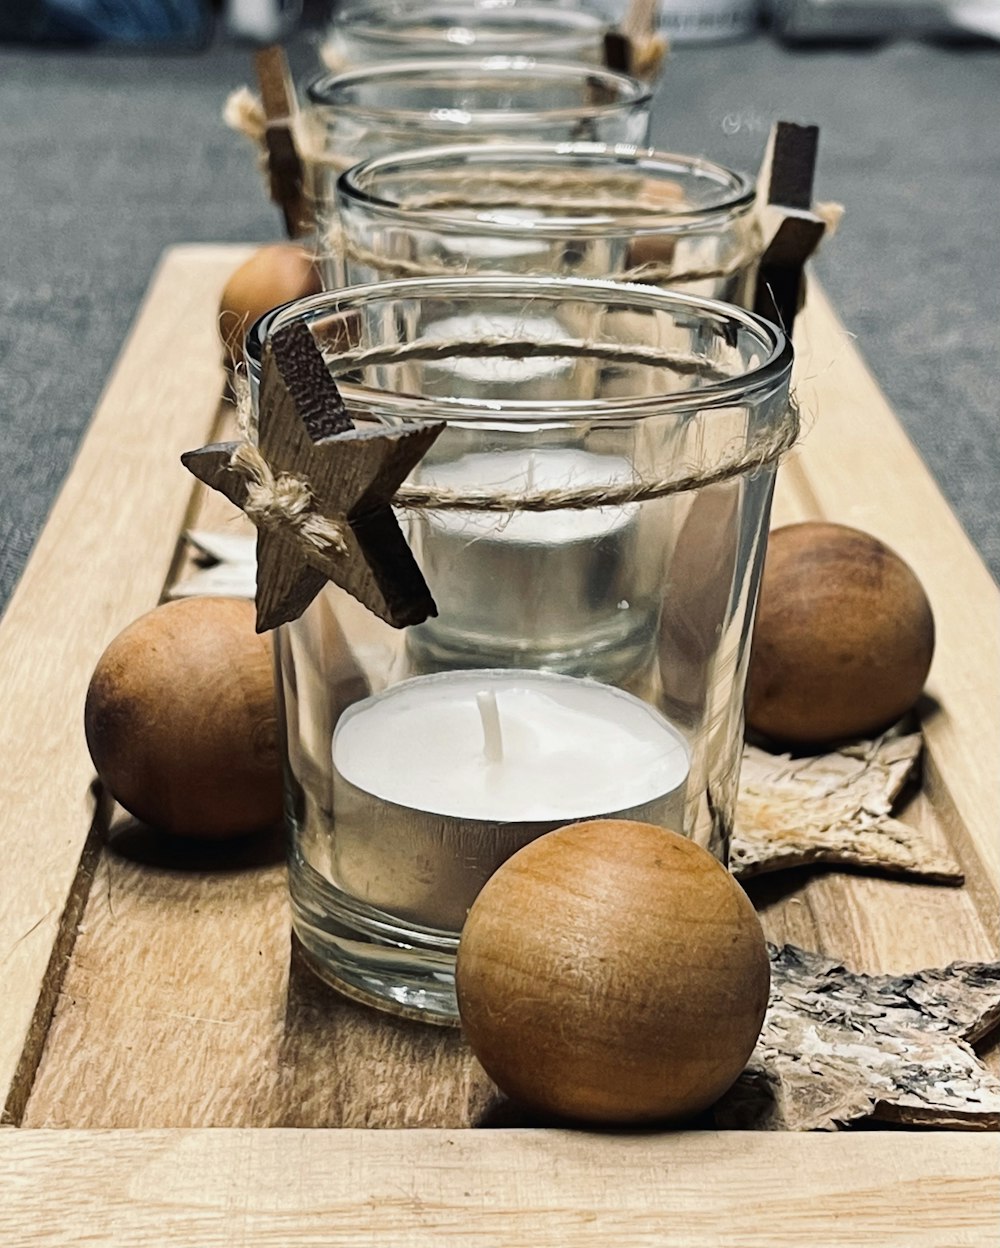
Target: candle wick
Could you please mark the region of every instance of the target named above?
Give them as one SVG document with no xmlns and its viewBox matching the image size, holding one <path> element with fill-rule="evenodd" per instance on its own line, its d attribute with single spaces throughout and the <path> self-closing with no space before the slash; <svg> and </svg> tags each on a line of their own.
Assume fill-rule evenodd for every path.
<svg viewBox="0 0 1000 1248">
<path fill-rule="evenodd" d="M 496 694 L 492 691 L 484 691 L 476 693 L 476 700 L 482 725 L 484 742 L 484 756 L 487 762 L 494 764 L 503 762 L 504 757 L 501 725 Z"/>
<path fill-rule="evenodd" d="M 525 492 L 530 495 L 535 488 L 536 472 L 536 456 L 534 451 L 529 451 L 527 459 L 525 483 L 526 488 Z"/>
</svg>

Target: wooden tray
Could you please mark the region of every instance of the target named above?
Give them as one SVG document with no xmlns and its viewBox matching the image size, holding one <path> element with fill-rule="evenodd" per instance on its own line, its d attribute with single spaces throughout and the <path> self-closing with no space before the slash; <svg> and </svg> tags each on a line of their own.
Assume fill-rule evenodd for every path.
<svg viewBox="0 0 1000 1248">
<path fill-rule="evenodd" d="M 96 802 L 82 728 L 83 695 L 97 655 L 119 629 L 156 602 L 178 561 L 178 534 L 202 506 L 177 456 L 212 437 L 223 383 L 213 324 L 219 291 L 246 248 L 187 245 L 167 252 L 66 484 L 0 628 L 4 680 L 0 938 L 0 1073 L 6 1126 L 0 1130 L 0 1244 L 251 1245 L 630 1244 L 995 1244 L 1000 1218 L 1000 1135 L 874 1129 L 809 1135 L 701 1131 L 606 1134 L 524 1127 L 465 1131 L 467 1125 L 504 1126 L 492 1089 L 456 1033 L 387 1020 L 335 997 L 291 959 L 282 867 L 267 845 L 255 860 L 176 862 L 137 842 L 122 855 L 103 848 L 109 813 Z M 821 294 L 814 286 L 798 334 L 798 391 L 810 427 L 801 447 L 782 469 L 774 521 L 822 516 L 871 530 L 901 552 L 921 577 L 933 602 L 940 634 L 926 711 L 925 787 L 905 814 L 951 840 L 969 875 L 964 889 L 944 888 L 833 872 L 791 873 L 752 886 L 770 937 L 821 950 L 865 971 L 898 971 L 1000 954 L 997 895 L 1000 884 L 1000 634 L 997 590 Z"/>
</svg>

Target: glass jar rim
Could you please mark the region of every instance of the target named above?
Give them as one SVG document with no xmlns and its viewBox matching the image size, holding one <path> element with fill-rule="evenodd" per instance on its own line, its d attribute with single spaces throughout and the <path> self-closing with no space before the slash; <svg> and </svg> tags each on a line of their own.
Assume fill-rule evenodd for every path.
<svg viewBox="0 0 1000 1248">
<path fill-rule="evenodd" d="M 484 75 L 503 73 L 530 75 L 537 80 L 586 80 L 614 91 L 615 99 L 556 109 L 494 109 L 464 110 L 470 119 L 488 118 L 492 126 L 499 129 L 522 127 L 527 119 L 543 116 L 547 118 L 584 119 L 632 109 L 651 100 L 651 87 L 634 77 L 599 66 L 576 62 L 540 61 L 530 56 L 497 56 L 486 57 L 417 59 L 394 61 L 385 64 L 360 66 L 343 72 L 322 74 L 308 83 L 305 89 L 310 106 L 317 109 L 329 108 L 353 117 L 385 122 L 411 121 L 427 128 L 427 110 L 390 108 L 341 102 L 333 96 L 360 82 L 378 83 L 399 79 L 448 81 L 455 77 L 477 73 Z"/>
<path fill-rule="evenodd" d="M 259 377 L 264 344 L 271 333 L 300 319 L 353 311 L 367 303 L 434 296 L 448 300 L 478 292 L 486 296 L 506 296 L 555 301 L 579 300 L 629 305 L 631 310 L 668 310 L 701 315 L 702 319 L 735 323 L 758 341 L 765 357 L 737 376 L 710 382 L 696 389 L 661 395 L 617 396 L 611 399 L 548 400 L 451 398 L 385 390 L 336 379 L 348 409 L 378 408 L 410 422 L 445 420 L 454 425 L 471 426 L 501 422 L 513 418 L 526 428 L 536 425 L 582 425 L 613 417 L 633 422 L 666 415 L 683 416 L 731 406 L 776 389 L 790 376 L 793 359 L 792 340 L 776 325 L 757 314 L 720 301 L 644 285 L 593 279 L 477 275 L 456 277 L 417 277 L 351 286 L 298 299 L 270 310 L 250 328 L 244 344 L 249 372 Z"/>
<path fill-rule="evenodd" d="M 331 32 L 348 34 L 354 37 L 388 45 L 405 44 L 413 40 L 413 26 L 439 14 L 455 15 L 457 20 L 475 28 L 486 25 L 550 29 L 553 38 L 594 36 L 607 28 L 607 24 L 597 13 L 548 4 L 534 3 L 501 8 L 487 5 L 471 5 L 460 0 L 442 0 L 419 9 L 409 10 L 400 5 L 399 0 L 361 0 L 340 8 L 333 16 L 330 27 Z M 392 14 L 392 25 L 385 22 L 385 14 Z"/>
<path fill-rule="evenodd" d="M 752 212 L 755 202 L 755 181 L 752 177 L 703 158 L 619 144 L 568 142 L 520 144 L 464 144 L 408 149 L 367 159 L 342 172 L 337 179 L 337 196 L 383 218 L 402 219 L 445 233 L 468 233 L 471 219 L 453 211 L 407 206 L 375 194 L 359 185 L 365 176 L 392 169 L 403 171 L 468 159 L 471 165 L 511 164 L 542 159 L 571 167 L 629 167 L 667 174 L 701 176 L 720 185 L 719 199 L 706 205 L 673 212 L 665 205 L 662 212 L 634 215 L 591 212 L 584 216 L 552 215 L 540 219 L 509 216 L 499 220 L 475 217 L 476 234 L 506 236 L 512 233 L 541 238 L 562 236 L 568 228 L 584 237 L 606 235 L 609 225 L 636 235 L 652 234 L 661 235 L 719 226 Z"/>
</svg>

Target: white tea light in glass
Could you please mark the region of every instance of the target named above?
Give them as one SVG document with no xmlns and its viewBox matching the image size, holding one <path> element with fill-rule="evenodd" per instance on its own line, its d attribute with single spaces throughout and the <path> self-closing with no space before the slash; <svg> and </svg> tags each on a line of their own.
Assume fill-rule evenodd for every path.
<svg viewBox="0 0 1000 1248">
<path fill-rule="evenodd" d="M 648 85 L 627 75 L 576 62 L 545 62 L 526 57 L 497 56 L 477 59 L 455 58 L 390 62 L 322 77 L 308 85 L 298 131 L 321 237 L 336 223 L 336 180 L 339 174 L 361 160 L 410 148 L 446 144 L 489 144 L 544 140 L 550 142 L 587 141 L 641 145 L 647 137 L 651 96 Z"/>
<path fill-rule="evenodd" d="M 318 242 L 326 285 L 333 285 L 342 273 L 349 283 L 400 277 L 494 272 L 596 277 L 645 282 L 744 304 L 761 251 L 761 235 L 756 222 L 754 179 L 700 158 L 609 143 L 528 143 L 424 148 L 372 158 L 346 171 L 338 180 L 339 223 Z"/>
<path fill-rule="evenodd" d="M 607 816 L 680 826 L 683 814 L 689 750 L 681 734 L 653 706 L 604 683 L 516 669 L 449 672 L 406 680 L 348 709 L 333 735 L 333 793 L 336 827 L 331 864 L 334 883 L 353 898 L 419 926 L 460 930 L 471 903 L 494 870 L 522 845 L 567 822 Z"/>
<path fill-rule="evenodd" d="M 508 3 L 501 5 L 447 2 L 415 6 L 398 0 L 371 0 L 365 3 L 348 4 L 336 10 L 320 52 L 325 64 L 335 72 L 368 64 L 382 64 L 388 61 L 455 56 L 529 55 L 538 58 L 601 64 L 608 22 L 595 12 L 552 4 Z"/>
<path fill-rule="evenodd" d="M 639 504 L 619 504 L 542 512 L 430 511 L 414 518 L 411 540 L 440 609 L 439 617 L 407 632 L 414 665 L 422 669 L 444 665 L 536 663 L 550 670 L 623 678 L 639 664 L 652 632 L 648 615 L 657 611 L 656 588 L 642 572 L 649 559 L 641 544 Z M 626 457 L 544 445 L 535 449 L 475 452 L 418 469 L 415 482 L 438 490 L 477 489 L 526 495 L 579 489 L 619 491 L 633 480 L 631 465 Z M 516 595 L 496 592 L 503 585 L 520 586 Z"/>
<path fill-rule="evenodd" d="M 675 827 L 726 861 L 739 767 L 745 668 L 775 465 L 798 431 L 787 397 L 792 348 L 776 327 L 736 307 L 648 287 L 572 279 L 472 276 L 399 280 L 329 292 L 279 308 L 259 322 L 247 340 L 252 391 L 264 338 L 275 329 L 300 320 L 310 327 L 357 427 L 443 420 L 445 429 L 393 498 L 440 614 L 415 628 L 395 631 L 333 584 L 323 589 L 299 619 L 277 630 L 291 843 L 290 884 L 295 930 L 306 958 L 319 974 L 353 996 L 430 1021 L 455 1022 L 453 963 L 463 915 L 485 874 L 533 835 L 570 819 L 623 812 Z M 471 398 L 440 365 L 443 350 L 455 361 L 553 362 L 564 387 L 543 400 L 526 397 L 509 368 Z M 559 341 L 521 337 L 532 316 L 560 324 Z M 453 316 L 466 327 L 445 343 L 430 330 Z M 484 323 L 512 317 L 506 336 L 482 332 Z"/>
</svg>

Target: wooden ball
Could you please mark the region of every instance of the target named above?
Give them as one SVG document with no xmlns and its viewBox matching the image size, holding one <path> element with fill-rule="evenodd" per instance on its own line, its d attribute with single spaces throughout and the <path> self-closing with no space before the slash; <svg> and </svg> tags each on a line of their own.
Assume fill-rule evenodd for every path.
<svg viewBox="0 0 1000 1248">
<path fill-rule="evenodd" d="M 321 279 L 313 258 L 305 248 L 295 243 L 278 243 L 261 247 L 230 276 L 221 296 L 218 321 L 220 335 L 230 367 L 242 360 L 244 339 L 247 331 L 260 317 L 273 308 L 291 300 L 317 293 L 321 290 Z"/>
<path fill-rule="evenodd" d="M 933 656 L 935 633 L 931 607 L 919 580 L 905 562 L 881 541 L 866 533 L 838 524 L 811 522 L 779 528 L 770 534 L 752 645 L 746 704 L 747 724 L 756 731 L 784 742 L 811 744 L 873 734 L 891 724 L 913 706 L 923 689 Z"/>
<path fill-rule="evenodd" d="M 496 871 L 472 905 L 460 939 L 456 971 L 457 996 L 464 1034 L 488 1074 L 512 1099 L 543 1113 L 596 1122 L 627 1123 L 684 1118 L 707 1108 L 731 1085 L 744 1068 L 758 1038 L 769 996 L 769 960 L 759 920 L 745 893 L 712 855 L 681 835 L 644 823 L 597 819 L 560 828 L 523 847 Z"/>
<path fill-rule="evenodd" d="M 282 813 L 282 784 L 276 718 L 271 638 L 255 634 L 255 605 L 243 599 L 193 598 L 164 604 L 133 622 L 113 640 L 101 657 L 90 682 L 85 705 L 86 742 L 100 779 L 118 802 L 141 821 L 176 835 L 225 838 L 275 825 Z"/>
</svg>

